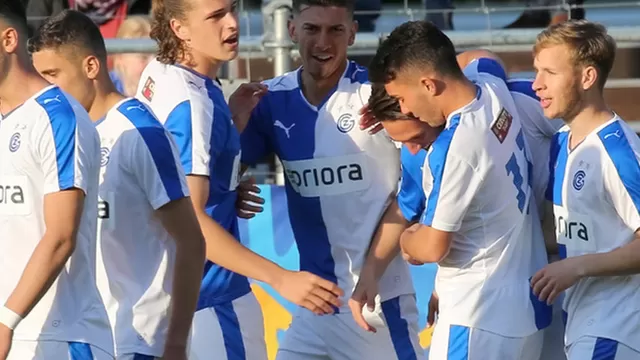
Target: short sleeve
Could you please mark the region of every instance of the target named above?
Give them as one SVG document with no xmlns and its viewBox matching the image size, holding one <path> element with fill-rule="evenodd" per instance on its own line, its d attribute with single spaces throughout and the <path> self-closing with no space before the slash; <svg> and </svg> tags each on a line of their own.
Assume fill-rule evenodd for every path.
<svg viewBox="0 0 640 360">
<path fill-rule="evenodd" d="M 479 77 L 485 75 L 490 75 L 497 78 L 501 79 L 505 84 L 507 81 L 507 75 L 505 70 L 502 66 L 497 60 L 489 58 L 480 58 L 474 60 L 467 65 L 463 70 L 464 74 L 471 80 L 475 80 Z"/>
<path fill-rule="evenodd" d="M 484 176 L 480 169 L 474 168 L 469 162 L 450 151 L 457 125 L 453 120 L 451 126 L 443 131 L 432 146 L 432 150 L 428 156 L 428 163 L 433 185 L 427 197 L 425 212 L 420 223 L 441 231 L 454 232 L 459 230 L 463 219 L 472 201 L 482 184 Z"/>
<path fill-rule="evenodd" d="M 210 176 L 210 170 L 213 165 L 214 160 L 211 156 L 210 152 L 211 146 L 211 138 L 213 122 L 213 105 L 206 106 L 196 101 L 186 100 L 177 105 L 169 114 L 165 123 L 165 127 L 172 135 L 180 155 L 180 161 L 186 175 L 195 175 Z"/>
<path fill-rule="evenodd" d="M 402 171 L 397 198 L 398 205 L 405 219 L 410 222 L 417 220 L 423 212 L 425 207 L 425 194 L 420 181 L 412 174 L 421 174 L 422 168 L 420 161 L 424 163 L 425 158 L 424 154 L 420 155 L 410 155 L 404 146 L 401 151 L 402 160 L 401 167 Z"/>
<path fill-rule="evenodd" d="M 160 126 L 150 126 L 137 127 L 137 133 L 131 133 L 130 159 L 127 168 L 137 179 L 140 187 L 144 191 L 149 202 L 154 209 L 158 209 L 168 203 L 188 196 L 188 189 L 185 176 L 180 164 L 180 158 L 176 147 L 169 133 Z"/>
<path fill-rule="evenodd" d="M 98 172 L 99 155 L 97 150 L 99 140 L 96 130 L 89 126 L 79 131 L 78 119 L 71 105 L 66 101 L 48 101 L 52 99 L 62 99 L 62 92 L 54 96 L 36 99 L 45 110 L 46 114 L 41 115 L 39 125 L 33 130 L 38 131 L 36 141 L 37 155 L 44 178 L 44 195 L 74 188 L 82 189 L 86 194 L 88 190 L 88 181 L 94 177 L 90 172 Z"/>
<path fill-rule="evenodd" d="M 272 152 L 269 142 L 268 134 L 265 128 L 265 124 L 270 122 L 271 118 L 271 113 L 269 107 L 269 95 L 262 98 L 252 113 L 249 122 L 241 134 L 241 142 L 242 154 L 241 163 L 251 166 L 261 161 Z"/>
</svg>

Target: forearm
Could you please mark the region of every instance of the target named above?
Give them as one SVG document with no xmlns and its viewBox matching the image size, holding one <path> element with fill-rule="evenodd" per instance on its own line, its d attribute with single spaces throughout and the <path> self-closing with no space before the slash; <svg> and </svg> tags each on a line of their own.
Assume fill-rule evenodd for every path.
<svg viewBox="0 0 640 360">
<path fill-rule="evenodd" d="M 401 246 L 403 251 L 413 259 L 422 263 L 435 263 L 439 262 L 447 256 L 450 250 L 451 234 L 446 232 L 437 230 L 425 225 L 420 224 L 414 231 L 408 231 L 404 233 L 401 239 Z"/>
<path fill-rule="evenodd" d="M 59 275 L 70 257 L 74 251 L 75 243 L 74 239 L 60 239 L 46 233 L 35 249 L 28 262 L 17 285 L 5 304 L 5 306 L 22 317 L 26 317 L 48 290 Z"/>
<path fill-rule="evenodd" d="M 591 254 L 582 256 L 581 263 L 580 275 L 584 277 L 617 276 L 624 276 L 638 274 L 640 273 L 640 238 L 636 237 L 631 243 L 606 253 Z"/>
<path fill-rule="evenodd" d="M 206 243 L 206 255 L 207 259 L 225 268 L 234 272 L 265 283 L 272 284 L 278 279 L 285 270 L 276 264 L 265 258 L 251 251 L 244 246 L 203 211 L 198 211 L 198 218 Z"/>
<path fill-rule="evenodd" d="M 379 279 L 383 275 L 391 261 L 400 253 L 400 238 L 409 223 L 404 217 L 395 199 L 386 211 L 377 229 L 370 247 L 365 263 L 364 268 L 373 270 L 376 278 Z"/>
</svg>

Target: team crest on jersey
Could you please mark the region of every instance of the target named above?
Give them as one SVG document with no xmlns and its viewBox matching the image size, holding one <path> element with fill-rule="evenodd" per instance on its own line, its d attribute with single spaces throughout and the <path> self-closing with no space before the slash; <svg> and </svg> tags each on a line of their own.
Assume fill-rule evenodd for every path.
<svg viewBox="0 0 640 360">
<path fill-rule="evenodd" d="M 340 116 L 337 121 L 337 126 L 338 130 L 344 133 L 346 133 L 350 131 L 354 128 L 356 121 L 354 116 L 350 113 L 345 113 L 341 115 Z"/>
<path fill-rule="evenodd" d="M 142 95 L 149 101 L 151 101 L 154 95 L 155 83 L 155 81 L 150 77 L 148 77 L 142 90 Z"/>
<path fill-rule="evenodd" d="M 21 144 L 21 135 L 18 131 L 11 136 L 9 143 L 9 150 L 12 152 L 16 152 L 19 148 Z"/>
<path fill-rule="evenodd" d="M 103 167 L 107 165 L 109 161 L 110 155 L 110 149 L 106 147 L 102 147 L 100 150 L 101 158 L 100 162 L 100 166 Z"/>
<path fill-rule="evenodd" d="M 494 134 L 498 139 L 500 143 L 503 143 L 508 134 L 513 118 L 511 114 L 503 107 L 494 123 L 491 128 L 491 129 Z"/>
<path fill-rule="evenodd" d="M 579 191 L 584 187 L 586 174 L 583 170 L 578 170 L 574 175 L 572 183 L 573 186 L 576 191 Z"/>
</svg>

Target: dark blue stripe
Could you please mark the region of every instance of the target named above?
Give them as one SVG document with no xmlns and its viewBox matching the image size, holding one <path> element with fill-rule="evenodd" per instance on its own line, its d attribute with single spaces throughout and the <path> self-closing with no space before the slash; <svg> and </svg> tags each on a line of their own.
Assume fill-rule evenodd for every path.
<svg viewBox="0 0 640 360">
<path fill-rule="evenodd" d="M 227 360 L 247 360 L 245 350 L 242 334 L 238 318 L 231 302 L 226 303 L 213 306 L 216 313 L 221 329 L 227 355 Z"/>
<path fill-rule="evenodd" d="M 554 135 L 552 142 L 550 156 L 550 179 L 547 191 L 547 198 L 553 201 L 554 205 L 562 206 L 563 202 L 562 198 L 563 194 L 563 190 L 568 154 L 568 132 L 561 132 Z"/>
<path fill-rule="evenodd" d="M 506 83 L 510 91 L 520 93 L 529 97 L 537 101 L 540 100 L 533 89 L 533 81 L 529 80 L 510 80 Z"/>
<path fill-rule="evenodd" d="M 401 312 L 399 297 L 395 297 L 381 303 L 381 307 L 391 336 L 391 338 L 398 360 L 418 360 L 411 340 L 407 321 L 402 317 Z"/>
<path fill-rule="evenodd" d="M 68 344 L 69 348 L 70 360 L 92 360 L 94 359 L 90 345 L 85 343 L 75 342 L 69 342 Z"/>
<path fill-rule="evenodd" d="M 567 252 L 566 245 L 564 244 L 558 244 L 558 254 L 561 260 L 562 259 L 566 259 L 567 257 Z"/>
<path fill-rule="evenodd" d="M 155 360 L 155 357 L 150 355 L 146 355 L 137 353 L 133 355 L 133 360 Z"/>
<path fill-rule="evenodd" d="M 174 160 L 174 155 L 173 150 L 165 129 L 162 125 L 144 105 L 138 99 L 132 99 L 123 103 L 118 107 L 118 111 L 130 121 L 138 131 L 143 139 L 152 157 L 168 198 L 172 201 L 185 197 L 186 194 L 183 192 L 181 179 L 176 162 Z"/>
<path fill-rule="evenodd" d="M 640 212 L 640 165 L 637 157 L 619 121 L 615 121 L 598 132 L 598 135 L 602 142 L 609 156 L 612 161 L 623 184 L 634 204 L 637 211 Z"/>
<path fill-rule="evenodd" d="M 499 62 L 494 59 L 488 58 L 478 58 L 477 61 L 477 71 L 480 73 L 487 73 L 497 77 L 501 79 L 506 82 L 507 80 L 507 75 L 505 69 L 501 66 Z"/>
<path fill-rule="evenodd" d="M 405 146 L 402 146 L 401 153 L 401 159 L 402 175 L 400 183 L 400 188 L 396 197 L 399 208 L 407 221 L 411 222 L 417 219 L 423 213 L 426 199 L 424 191 L 422 187 L 422 180 L 423 170 L 421 169 L 424 165 L 427 152 L 426 150 L 422 150 L 416 155 L 411 154 Z"/>
<path fill-rule="evenodd" d="M 52 131 L 56 154 L 56 158 L 58 174 L 58 185 L 60 190 L 73 188 L 75 184 L 76 133 L 76 125 L 77 120 L 75 114 L 71 105 L 62 91 L 57 87 L 53 87 L 36 98 L 35 101 L 42 106 L 47 113 Z"/>
<path fill-rule="evenodd" d="M 533 289 L 530 287 L 529 291 L 530 293 L 530 299 L 534 312 L 534 318 L 537 329 L 540 330 L 544 329 L 551 325 L 552 322 L 553 310 L 552 306 L 546 304 L 546 302 L 540 301 L 538 297 L 533 293 Z"/>
<path fill-rule="evenodd" d="M 616 354 L 617 352 L 618 342 L 614 340 L 603 338 L 597 338 L 594 348 L 591 360 L 615 360 Z"/>
<path fill-rule="evenodd" d="M 468 327 L 456 325 L 450 325 L 449 332 L 448 350 L 447 355 L 447 360 L 468 360 L 469 356 L 469 348 L 470 330 Z"/>
<path fill-rule="evenodd" d="M 456 114 L 451 120 L 450 125 L 440 134 L 432 145 L 432 150 L 428 158 L 428 163 L 433 179 L 433 187 L 428 197 L 425 212 L 421 222 L 427 226 L 431 226 L 435 215 L 443 179 L 447 155 L 456 130 L 460 121 L 460 114 Z"/>
<path fill-rule="evenodd" d="M 169 114 L 164 125 L 167 130 L 172 134 L 175 142 L 180 153 L 180 159 L 186 175 L 191 174 L 193 162 L 192 129 L 192 118 L 191 105 L 190 101 L 186 100 L 176 106 Z"/>
</svg>

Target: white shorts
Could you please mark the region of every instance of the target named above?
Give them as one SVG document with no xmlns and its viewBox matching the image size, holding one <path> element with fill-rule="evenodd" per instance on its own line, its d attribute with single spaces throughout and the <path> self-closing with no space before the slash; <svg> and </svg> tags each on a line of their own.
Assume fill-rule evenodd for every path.
<svg viewBox="0 0 640 360">
<path fill-rule="evenodd" d="M 252 292 L 228 303 L 197 311 L 194 315 L 189 352 L 189 360 L 267 360 L 263 315 L 260 305 Z"/>
<path fill-rule="evenodd" d="M 283 360 L 337 359 L 344 360 L 415 360 L 424 358 L 423 350 L 420 346 L 418 336 L 418 312 L 414 295 L 404 295 L 383 302 L 377 306 L 373 313 L 365 310 L 365 318 L 371 325 L 377 329 L 377 333 L 369 333 L 359 327 L 353 319 L 352 314 L 348 312 L 331 315 L 318 316 L 303 308 L 298 311 L 279 346 L 276 359 Z"/>
<path fill-rule="evenodd" d="M 553 305 L 553 310 L 552 321 L 549 327 L 543 330 L 544 334 L 544 338 L 541 357 L 540 360 L 566 360 L 564 340 L 565 328 L 564 313 L 562 309 L 562 301 L 563 297 L 558 297 L 558 300 L 555 301 Z"/>
<path fill-rule="evenodd" d="M 575 342 L 567 347 L 567 358 L 570 360 L 636 360 L 640 359 L 640 353 L 621 343 L 609 339 L 584 336 L 579 339 Z"/>
<path fill-rule="evenodd" d="M 538 331 L 532 335 L 525 337 L 506 337 L 486 331 L 469 327 L 444 323 L 437 323 L 434 329 L 429 354 L 429 360 L 485 360 L 490 359 L 503 360 L 539 360 L 543 343 L 544 331 Z"/>
<path fill-rule="evenodd" d="M 102 350 L 89 344 L 73 342 L 49 341 L 13 341 L 11 347 L 7 360 L 49 360 L 53 359 L 58 360 L 114 360 L 113 356 Z"/>
</svg>

